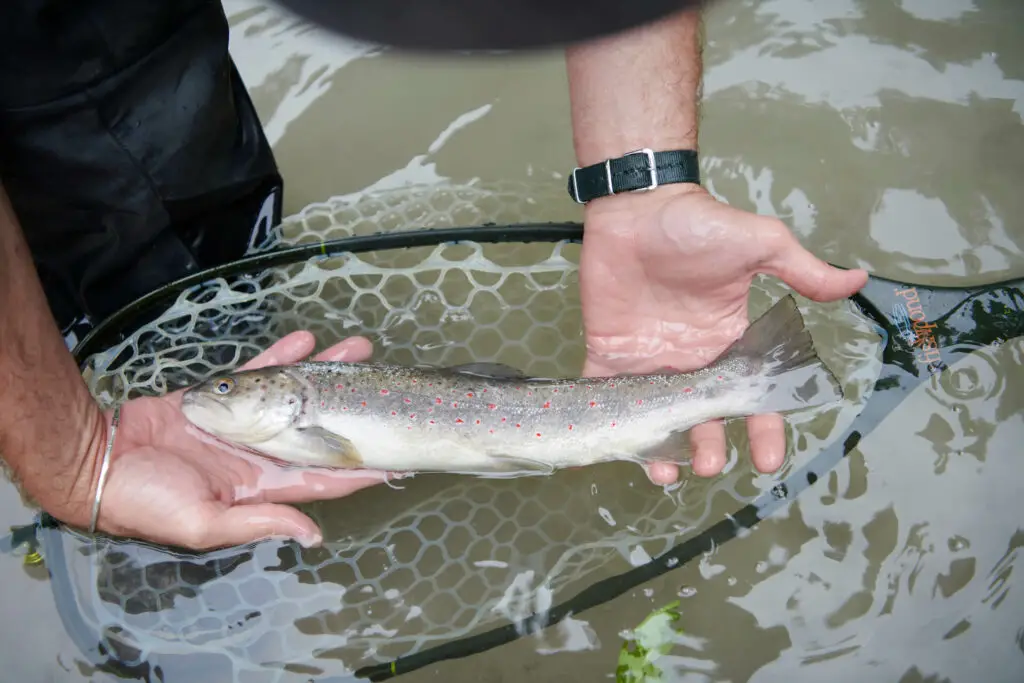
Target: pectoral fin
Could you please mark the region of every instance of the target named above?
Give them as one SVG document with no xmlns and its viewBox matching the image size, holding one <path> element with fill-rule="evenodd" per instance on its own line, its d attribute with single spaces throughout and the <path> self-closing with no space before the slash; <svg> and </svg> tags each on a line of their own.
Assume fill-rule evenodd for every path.
<svg viewBox="0 0 1024 683">
<path fill-rule="evenodd" d="M 307 451 L 318 459 L 323 461 L 325 465 L 348 468 L 361 468 L 364 463 L 361 455 L 352 442 L 343 437 L 318 426 L 312 426 L 295 429 L 295 436 L 296 446 Z"/>
</svg>

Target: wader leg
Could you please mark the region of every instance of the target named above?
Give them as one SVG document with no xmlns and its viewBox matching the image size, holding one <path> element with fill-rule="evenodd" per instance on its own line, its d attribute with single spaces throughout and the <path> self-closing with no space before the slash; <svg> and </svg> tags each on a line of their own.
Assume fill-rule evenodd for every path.
<svg viewBox="0 0 1024 683">
<path fill-rule="evenodd" d="M 133 300 L 188 273 L 236 259 L 280 222 L 283 184 L 257 114 L 228 52 L 228 23 L 219 0 L 23 0 L 0 7 L 0 42 L 6 45 L 0 58 L 0 177 L 20 219 L 52 309 L 70 347 L 96 323 Z"/>
</svg>

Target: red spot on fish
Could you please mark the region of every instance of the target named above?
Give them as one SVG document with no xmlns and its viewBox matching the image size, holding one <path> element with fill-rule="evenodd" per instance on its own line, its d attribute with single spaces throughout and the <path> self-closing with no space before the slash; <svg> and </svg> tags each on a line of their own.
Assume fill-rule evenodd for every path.
<svg viewBox="0 0 1024 683">
<path fill-rule="evenodd" d="M 528 391 L 528 396 L 532 396 L 533 394 L 533 392 L 532 391 Z"/>
<path fill-rule="evenodd" d="M 491 403 L 493 404 L 488 404 L 488 408 L 491 410 L 495 410 L 496 408 L 496 404 L 495 404 Z"/>
<path fill-rule="evenodd" d="M 381 389 L 380 392 L 381 395 L 387 395 L 389 394 L 389 390 L 387 389 Z"/>
<path fill-rule="evenodd" d="M 411 399 L 407 398 L 405 398 L 403 399 L 406 404 L 411 404 Z"/>
<path fill-rule="evenodd" d="M 460 418 L 458 418 L 455 420 L 456 424 L 462 424 L 465 422 Z"/>
<path fill-rule="evenodd" d="M 569 385 L 569 389 L 575 389 L 575 385 Z"/>
<path fill-rule="evenodd" d="M 616 422 L 613 421 L 611 424 L 611 427 L 616 427 Z"/>
<path fill-rule="evenodd" d="M 393 416 L 397 416 L 397 412 L 396 411 L 392 411 L 391 415 Z"/>
<path fill-rule="evenodd" d="M 573 425 L 571 424 L 567 426 L 570 431 L 573 430 Z"/>
<path fill-rule="evenodd" d="M 411 414 L 409 415 L 410 419 L 414 419 L 416 416 L 416 414 Z"/>
<path fill-rule="evenodd" d="M 521 424 L 516 423 L 518 424 L 514 425 L 518 428 L 521 428 Z"/>
<path fill-rule="evenodd" d="M 471 392 L 466 394 L 467 397 L 471 398 L 475 395 Z"/>
<path fill-rule="evenodd" d="M 548 401 L 544 403 L 542 407 L 546 409 L 551 407 L 551 405 L 550 401 Z"/>
<path fill-rule="evenodd" d="M 541 437 L 541 433 L 536 433 L 536 437 L 539 438 Z"/>
<path fill-rule="evenodd" d="M 345 387 L 341 384 L 337 384 L 335 388 L 339 390 L 344 388 Z"/>
<path fill-rule="evenodd" d="M 553 388 L 553 393 L 558 393 L 558 389 L 556 387 L 554 390 Z"/>
<path fill-rule="evenodd" d="M 457 408 L 458 407 L 458 403 L 457 402 L 453 402 L 452 405 L 453 408 Z"/>
<path fill-rule="evenodd" d="M 321 408 L 325 407 L 325 401 L 321 401 Z"/>
<path fill-rule="evenodd" d="M 411 381 L 414 385 L 419 380 L 413 379 Z"/>
<path fill-rule="evenodd" d="M 501 422 L 503 423 L 507 422 L 507 418 L 506 417 L 502 417 L 504 418 L 501 418 Z"/>
<path fill-rule="evenodd" d="M 591 385 L 587 385 L 587 389 L 593 389 L 593 386 Z"/>
<path fill-rule="evenodd" d="M 482 393 L 487 393 L 488 389 L 484 388 L 482 391 Z"/>
<path fill-rule="evenodd" d="M 489 432 L 490 434 L 494 434 L 495 432 L 495 430 L 494 429 L 490 429 Z"/>
<path fill-rule="evenodd" d="M 430 419 L 429 424 L 435 424 L 435 421 Z"/>
<path fill-rule="evenodd" d="M 722 380 L 724 380 L 724 377 L 720 375 L 716 377 L 718 378 L 717 379 L 721 381 Z"/>
<path fill-rule="evenodd" d="M 350 409 L 346 406 L 342 408 L 343 411 L 347 411 Z"/>
<path fill-rule="evenodd" d="M 362 407 L 366 407 L 367 405 L 368 404 L 364 401 L 360 403 Z"/>
<path fill-rule="evenodd" d="M 642 405 L 643 401 L 641 400 L 637 400 L 637 405 Z"/>
<path fill-rule="evenodd" d="M 435 400 L 436 405 L 437 404 L 441 404 L 442 403 L 442 399 L 439 397 L 438 396 Z"/>
<path fill-rule="evenodd" d="M 683 389 L 684 393 L 692 393 L 693 389 L 689 387 L 687 387 Z"/>
<path fill-rule="evenodd" d="M 652 379 L 649 383 L 650 385 L 654 385 L 655 383 Z"/>
<path fill-rule="evenodd" d="M 481 424 L 481 420 L 477 419 L 474 423 L 478 425 Z"/>
<path fill-rule="evenodd" d="M 597 403 L 595 401 L 591 401 L 590 403 L 589 401 L 589 406 L 592 407 L 596 407 Z"/>
<path fill-rule="evenodd" d="M 357 389 L 353 388 L 351 389 L 351 393 L 355 393 Z"/>
<path fill-rule="evenodd" d="M 609 386 L 611 388 L 615 388 L 615 383 L 610 383 Z"/>
</svg>

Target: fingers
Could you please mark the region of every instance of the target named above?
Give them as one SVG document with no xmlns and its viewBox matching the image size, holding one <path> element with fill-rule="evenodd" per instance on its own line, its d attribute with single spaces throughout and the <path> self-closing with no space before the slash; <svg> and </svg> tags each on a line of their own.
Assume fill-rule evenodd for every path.
<svg viewBox="0 0 1024 683">
<path fill-rule="evenodd" d="M 691 431 L 690 437 L 694 453 L 692 461 L 692 470 L 697 476 L 708 477 L 717 475 L 724 469 L 726 462 L 726 440 L 724 424 L 720 419 L 695 426 Z"/>
<path fill-rule="evenodd" d="M 671 484 L 677 481 L 679 474 L 679 466 L 666 462 L 655 462 L 646 465 L 644 468 L 651 482 L 657 485 L 666 485 Z"/>
<path fill-rule="evenodd" d="M 309 356 L 315 347 L 315 338 L 309 331 L 296 331 L 287 335 L 273 344 L 260 354 L 242 366 L 242 369 L 256 369 L 273 365 L 281 365 L 295 363 Z M 341 341 L 317 355 L 315 360 L 354 362 L 365 360 L 372 355 L 372 343 L 364 337 L 351 337 Z"/>
<path fill-rule="evenodd" d="M 361 362 L 367 360 L 372 354 L 372 343 L 364 337 L 350 337 L 325 350 L 316 356 L 314 360 L 325 361 L 350 362 Z"/>
<path fill-rule="evenodd" d="M 236 487 L 235 500 L 241 502 L 256 501 L 278 503 L 294 503 L 341 498 L 368 487 L 381 484 L 399 476 L 385 472 L 370 470 L 336 470 L 320 468 L 290 468 L 280 467 L 267 462 L 253 462 L 257 471 L 256 483 Z"/>
<path fill-rule="evenodd" d="M 765 225 L 775 226 L 767 229 L 772 236 L 769 242 L 772 246 L 770 255 L 763 263 L 762 271 L 778 278 L 805 297 L 820 302 L 833 301 L 848 297 L 861 289 L 867 283 L 868 275 L 863 269 L 844 270 L 830 265 L 803 247 L 793 234 L 779 221 L 770 218 Z"/>
<path fill-rule="evenodd" d="M 270 504 L 236 505 L 221 511 L 206 521 L 199 532 L 186 540 L 191 542 L 190 547 L 201 549 L 239 545 L 270 538 L 287 538 L 295 540 L 305 547 L 318 546 L 322 541 L 322 535 L 316 524 L 307 516 L 290 506 Z"/>
<path fill-rule="evenodd" d="M 278 365 L 293 363 L 306 357 L 312 352 L 315 346 L 315 338 L 309 331 L 296 331 L 287 335 L 273 344 L 260 354 L 241 367 L 246 370 Z"/>
<path fill-rule="evenodd" d="M 786 451 L 785 424 L 782 416 L 777 414 L 763 414 L 748 417 L 746 422 L 748 431 L 752 460 L 756 469 L 763 473 L 772 473 L 779 469 L 784 462 Z"/>
</svg>

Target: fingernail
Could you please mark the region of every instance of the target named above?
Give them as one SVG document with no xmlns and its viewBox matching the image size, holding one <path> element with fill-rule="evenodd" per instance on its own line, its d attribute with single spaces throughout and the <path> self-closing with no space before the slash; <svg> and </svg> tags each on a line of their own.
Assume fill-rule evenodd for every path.
<svg viewBox="0 0 1024 683">
<path fill-rule="evenodd" d="M 322 542 L 322 535 L 318 533 L 315 533 L 310 535 L 300 535 L 295 539 L 303 548 L 307 548 L 319 547 Z"/>
</svg>

